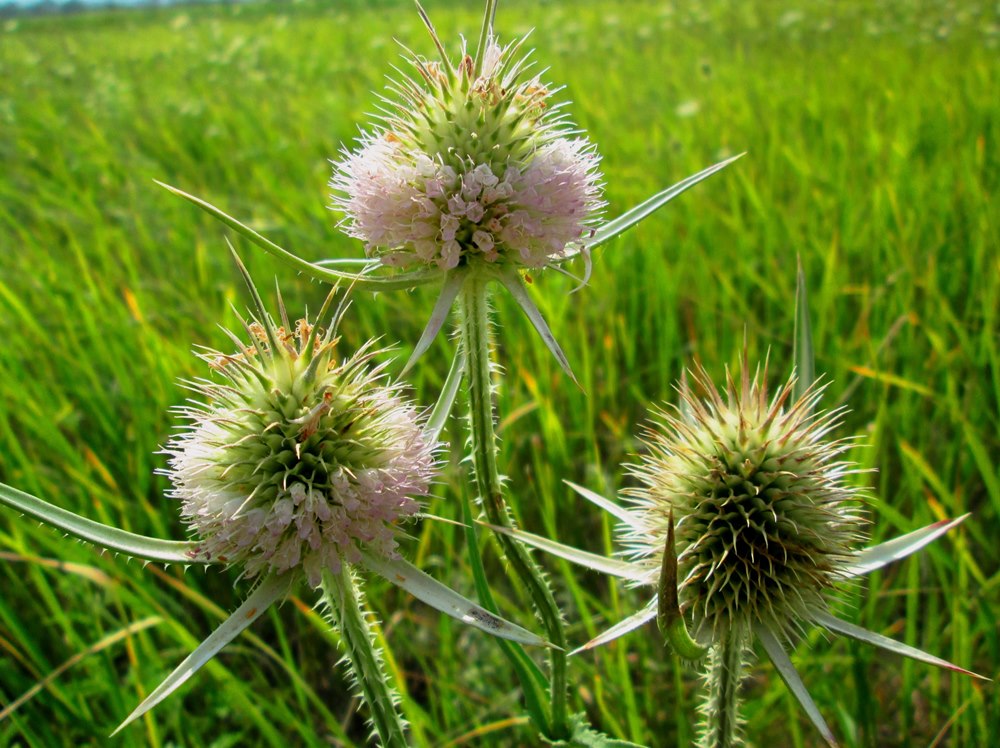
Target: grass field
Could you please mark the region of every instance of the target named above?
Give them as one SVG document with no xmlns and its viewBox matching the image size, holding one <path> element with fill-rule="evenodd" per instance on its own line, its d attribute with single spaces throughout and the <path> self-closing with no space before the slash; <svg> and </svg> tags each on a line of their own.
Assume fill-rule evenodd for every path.
<svg viewBox="0 0 1000 748">
<path fill-rule="evenodd" d="M 909 0 L 857 3 L 700 0 L 692 3 L 507 0 L 497 20 L 506 39 L 529 31 L 549 81 L 566 84 L 571 113 L 601 148 L 611 215 L 730 153 L 749 155 L 601 251 L 589 287 L 569 296 L 573 282 L 552 272 L 534 276 L 533 292 L 587 392 L 574 389 L 509 300 L 497 299 L 506 380 L 498 402 L 503 463 L 524 527 L 597 552 L 612 551 L 612 524 L 560 484 L 565 477 L 610 495 L 627 482 L 618 466 L 639 448 L 634 437 L 650 404 L 673 398 L 671 383 L 696 359 L 720 379 L 746 340 L 753 358 L 770 351 L 774 385 L 790 368 L 796 253 L 801 254 L 810 289 L 818 369 L 831 380 L 824 404 L 850 404 L 844 432 L 866 436 L 851 457 L 870 469 L 872 539 L 888 538 L 941 518 L 973 511 L 973 519 L 929 550 L 844 591 L 840 615 L 993 677 L 998 674 L 1000 593 L 1000 221 L 1000 7 L 988 2 Z M 392 38 L 428 55 L 434 51 L 410 5 L 403 1 L 174 8 L 7 20 L 0 35 L 0 479 L 74 511 L 139 532 L 179 539 L 185 534 L 156 469 L 184 392 L 177 380 L 202 374 L 193 345 L 228 346 L 216 323 L 232 327 L 248 300 L 225 248 L 223 226 L 152 183 L 156 178 L 207 199 L 308 259 L 361 255 L 361 246 L 338 233 L 327 195 L 329 160 L 354 138 L 399 51 Z M 159 568 L 108 556 L 0 510 L 0 711 L 27 692 L 32 697 L 0 722 L 0 746 L 307 746 L 364 744 L 367 730 L 339 668 L 336 642 L 303 594 L 274 609 L 173 698 L 112 742 L 108 733 L 243 597 L 235 573 Z M 1000 733 L 999 690 L 813 631 L 793 657 L 824 715 L 847 746 L 980 746 Z M 495 643 L 372 578 L 368 596 L 382 622 L 416 744 L 534 746 L 512 675 Z M 695 725 L 697 682 L 648 628 L 570 662 L 574 706 L 609 734 L 655 746 L 688 745 Z M 643 598 L 604 578 L 544 558 L 579 644 L 637 608 Z M 746 693 L 747 732 L 758 746 L 818 746 L 819 740 L 770 665 L 754 667 Z M 398 372 L 429 314 L 433 288 L 406 294 L 357 296 L 343 331 L 348 345 L 378 334 L 399 345 Z M 470 596 L 473 588 L 457 527 L 424 522 L 403 551 L 423 568 Z M 277 275 L 291 311 L 317 307 L 327 291 L 237 241 L 261 288 Z M 430 512 L 457 519 L 461 492 L 470 490 L 461 420 L 449 428 L 456 451 Z M 481 4 L 428 0 L 441 37 L 476 36 Z M 448 342 L 441 338 L 412 377 L 415 397 L 431 405 L 447 370 Z M 489 548 L 490 574 L 508 617 L 534 628 L 530 607 Z"/>
</svg>

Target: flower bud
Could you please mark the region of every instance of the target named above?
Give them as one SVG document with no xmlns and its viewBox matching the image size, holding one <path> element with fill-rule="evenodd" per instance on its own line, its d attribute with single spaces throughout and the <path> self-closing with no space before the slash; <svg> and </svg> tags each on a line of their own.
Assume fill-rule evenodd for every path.
<svg viewBox="0 0 1000 748">
<path fill-rule="evenodd" d="M 811 388 L 796 402 L 791 402 L 794 380 L 787 382 L 772 398 L 758 376 L 751 381 L 745 367 L 739 384 L 730 377 L 725 398 L 718 392 L 703 369 L 695 372 L 695 381 L 708 395 L 702 400 L 683 388 L 681 406 L 673 412 L 660 412 L 645 436 L 649 451 L 631 471 L 643 484 L 630 492 L 638 522 L 624 531 L 622 540 L 636 559 L 657 575 L 668 532 L 671 509 L 675 520 L 679 605 L 693 617 L 696 635 L 716 641 L 730 630 L 746 635 L 755 623 L 790 634 L 799 621 L 826 610 L 825 594 L 841 576 L 837 573 L 852 561 L 863 530 L 856 489 L 844 480 L 856 467 L 840 458 L 852 440 L 830 440 L 827 435 L 838 425 L 841 411 L 813 412 L 822 388 Z"/>
</svg>

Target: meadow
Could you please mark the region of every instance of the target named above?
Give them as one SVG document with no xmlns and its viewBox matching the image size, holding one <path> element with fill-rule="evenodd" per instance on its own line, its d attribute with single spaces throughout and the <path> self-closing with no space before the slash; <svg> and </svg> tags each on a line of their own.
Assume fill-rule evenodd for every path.
<svg viewBox="0 0 1000 748">
<path fill-rule="evenodd" d="M 565 85 L 568 110 L 602 152 L 609 217 L 729 154 L 748 155 L 595 254 L 593 278 L 583 290 L 555 272 L 532 274 L 532 291 L 583 386 L 572 386 L 510 299 L 498 297 L 495 316 L 505 330 L 498 354 L 507 374 L 498 402 L 502 458 L 525 528 L 595 552 L 613 552 L 611 521 L 561 484 L 567 478 L 610 496 L 630 482 L 619 466 L 633 457 L 649 406 L 676 399 L 672 384 L 697 360 L 720 381 L 746 343 L 752 360 L 770 355 L 772 385 L 791 369 L 796 255 L 808 278 L 818 370 L 830 381 L 823 404 L 850 407 L 842 432 L 865 437 L 850 457 L 866 468 L 872 539 L 877 541 L 971 511 L 970 521 L 928 550 L 843 590 L 836 611 L 852 621 L 996 678 L 1000 659 L 1000 212 L 1000 6 L 967 0 L 695 2 L 506 1 L 497 20 L 503 39 L 528 33 L 546 80 Z M 102 522 L 169 539 L 185 536 L 156 453 L 178 423 L 168 410 L 188 397 L 178 380 L 203 374 L 194 345 L 230 346 L 218 324 L 234 328 L 248 301 L 218 222 L 154 184 L 154 178 L 205 198 L 282 245 L 310 259 L 361 256 L 361 244 L 340 234 L 328 195 L 329 161 L 354 140 L 400 54 L 394 40 L 430 56 L 434 51 L 408 1 L 179 6 L 2 21 L 0 34 L 0 480 Z M 243 597 L 234 572 L 145 565 L 102 553 L 3 509 L 0 529 L 0 746 L 364 746 L 368 731 L 337 661 L 336 642 L 304 589 L 268 614 L 169 701 L 111 742 L 109 732 Z M 846 746 L 985 746 L 1000 733 L 998 688 L 811 631 L 800 642 L 793 659 L 825 717 Z M 495 643 L 373 577 L 368 585 L 418 746 L 534 746 L 513 676 Z M 569 662 L 573 706 L 610 735 L 655 746 L 688 745 L 695 720 L 697 680 L 649 627 Z M 398 375 L 431 310 L 434 288 L 356 296 L 343 328 L 345 346 L 379 335 L 398 350 L 390 371 Z M 619 582 L 543 557 L 578 645 L 646 602 Z M 756 745 L 812 746 L 821 742 L 769 664 L 758 664 L 746 692 L 747 733 Z M 402 547 L 416 564 L 457 589 L 474 594 L 459 527 L 425 520 Z M 327 291 L 230 234 L 262 289 L 277 278 L 291 313 L 318 308 Z M 450 463 L 427 511 L 458 520 L 461 493 L 471 491 L 462 421 L 452 420 Z M 481 3 L 426 2 L 451 50 L 478 30 Z M 410 377 L 416 400 L 432 405 L 447 371 L 449 341 L 442 335 Z M 536 628 L 526 596 L 510 584 L 487 537 L 489 577 L 507 617 Z"/>
</svg>

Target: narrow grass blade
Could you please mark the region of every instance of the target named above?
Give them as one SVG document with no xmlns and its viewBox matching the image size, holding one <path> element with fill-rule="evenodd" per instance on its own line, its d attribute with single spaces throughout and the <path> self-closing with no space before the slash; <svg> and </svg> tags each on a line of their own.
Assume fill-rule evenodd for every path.
<svg viewBox="0 0 1000 748">
<path fill-rule="evenodd" d="M 450 369 L 437 401 L 432 410 L 424 428 L 425 437 L 431 442 L 437 442 L 457 399 L 464 373 L 466 362 L 466 357 L 464 351 L 460 345 L 455 352 Z"/>
<path fill-rule="evenodd" d="M 592 249 L 612 239 L 643 220 L 667 203 L 698 183 L 718 172 L 746 154 L 739 154 L 705 169 L 658 193 L 614 219 L 603 224 L 586 243 L 587 249 Z"/>
<path fill-rule="evenodd" d="M 793 359 L 796 370 L 796 380 L 794 386 L 793 397 L 797 400 L 802 399 L 816 379 L 814 353 L 808 305 L 808 296 L 804 271 L 801 261 L 801 257 L 797 257 L 797 275 L 795 309 Z"/>
<path fill-rule="evenodd" d="M 984 680 L 991 680 L 986 677 L 960 667 L 916 648 L 882 635 L 844 621 L 824 612 L 814 613 L 812 619 L 820 625 L 832 631 L 915 660 Z"/>
<path fill-rule="evenodd" d="M 401 374 L 405 375 L 427 350 L 448 318 L 451 309 L 461 289 L 467 274 L 467 268 L 459 268 L 452 271 L 447 275 L 439 296 L 432 311 L 430 318 Z"/>
<path fill-rule="evenodd" d="M 657 602 L 656 597 L 638 612 L 624 619 L 584 645 L 569 654 L 573 655 L 595 648 L 620 637 L 638 628 L 657 617 Z"/>
<path fill-rule="evenodd" d="M 90 655 L 95 654 L 111 646 L 128 637 L 162 622 L 161 618 L 157 616 L 151 616 L 136 622 L 104 637 L 85 650 L 74 655 L 53 670 L 35 684 L 31 688 L 0 711 L 0 722 L 33 698 L 66 671 Z"/>
<path fill-rule="evenodd" d="M 525 707 L 533 722 L 542 734 L 551 734 L 549 710 L 547 706 L 547 692 L 550 686 L 548 679 L 539 667 L 520 644 L 502 639 L 495 639 L 498 646 L 504 654 L 515 673 L 521 686 Z M 464 492 L 461 498 L 462 508 L 463 532 L 477 596 L 481 603 L 494 613 L 499 611 L 488 582 L 481 555 L 476 524 L 473 518 L 472 504 L 468 492 Z"/>
<path fill-rule="evenodd" d="M 418 271 L 385 277 L 374 277 L 366 273 L 351 273 L 335 270 L 305 260 L 282 248 L 255 231 L 206 201 L 164 183 L 154 180 L 158 184 L 174 194 L 191 202 L 272 255 L 299 271 L 324 282 L 333 283 L 342 280 L 352 282 L 355 287 L 373 291 L 379 291 L 409 288 L 434 281 L 441 277 L 441 270 Z"/>
<path fill-rule="evenodd" d="M 952 520 L 942 520 L 910 533 L 859 552 L 852 563 L 839 574 L 843 577 L 850 578 L 869 573 L 920 550 L 948 531 L 961 523 L 970 515 L 966 514 Z"/>
<path fill-rule="evenodd" d="M 775 635 L 767 628 L 760 626 L 756 628 L 756 633 L 780 677 L 795 697 L 822 736 L 830 746 L 836 747 L 837 743 L 832 733 L 808 692 L 784 648 Z"/>
<path fill-rule="evenodd" d="M 59 529 L 75 537 L 133 557 L 157 562 L 190 564 L 195 563 L 211 563 L 208 559 L 199 555 L 198 543 L 162 540 L 132 533 L 85 518 L 4 484 L 0 484 L 0 502 L 20 512 Z"/>
<path fill-rule="evenodd" d="M 191 677 L 199 669 L 211 659 L 288 591 L 292 580 L 292 574 L 270 575 L 257 586 L 243 604 L 211 634 L 145 699 L 111 735 L 116 734 L 164 700 Z"/>
<path fill-rule="evenodd" d="M 499 637 L 526 644 L 545 646 L 549 644 L 544 639 L 521 627 L 495 615 L 429 576 L 405 560 L 380 558 L 372 554 L 362 553 L 362 565 L 408 592 L 432 607 L 465 623 Z"/>
<path fill-rule="evenodd" d="M 648 575 L 633 563 L 610 558 L 580 550 L 537 535 L 513 528 L 484 523 L 479 523 L 491 530 L 511 537 L 527 545 L 593 570 L 633 581 L 645 581 Z"/>
<path fill-rule="evenodd" d="M 528 293 L 520 277 L 514 268 L 505 268 L 498 275 L 501 282 L 524 312 L 540 336 L 563 370 L 577 386 L 580 386 L 565 356 L 540 312 Z"/>
<path fill-rule="evenodd" d="M 78 576 L 102 587 L 109 588 L 118 583 L 113 577 L 93 566 L 64 561 L 57 559 L 23 555 L 15 553 L 0 552 L 0 561 L 4 562 L 34 564 L 42 568 L 50 569 L 54 571 Z"/>
<path fill-rule="evenodd" d="M 566 480 L 562 481 L 583 497 L 611 514 L 629 526 L 634 529 L 642 529 L 642 525 L 638 517 L 623 507 L 612 501 L 588 489 Z"/>
</svg>

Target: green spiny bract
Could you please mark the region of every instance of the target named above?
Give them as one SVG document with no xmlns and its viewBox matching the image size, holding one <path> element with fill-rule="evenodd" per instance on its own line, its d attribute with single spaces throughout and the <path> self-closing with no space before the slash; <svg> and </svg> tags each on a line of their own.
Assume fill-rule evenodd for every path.
<svg viewBox="0 0 1000 748">
<path fill-rule="evenodd" d="M 391 132 L 409 148 L 421 151 L 462 172 L 469 163 L 488 165 L 495 174 L 502 174 L 509 163 L 525 165 L 544 135 L 538 131 L 558 125 L 558 117 L 546 122 L 548 89 L 536 80 L 521 81 L 528 60 L 513 60 L 521 46 L 519 42 L 503 50 L 494 43 L 487 48 L 482 73 L 477 75 L 473 58 L 466 53 L 457 69 L 445 71 L 439 62 L 419 60 L 413 61 L 426 86 L 422 87 L 409 82 L 404 89 L 405 108 L 399 107 L 387 123 Z"/>
<path fill-rule="evenodd" d="M 788 634 L 813 613 L 826 610 L 825 596 L 851 558 L 863 528 L 856 489 L 843 481 L 854 465 L 839 459 L 852 441 L 825 439 L 839 423 L 840 411 L 813 413 L 822 389 L 814 387 L 789 406 L 794 380 L 789 381 L 770 399 L 760 377 L 750 378 L 745 368 L 739 384 L 729 377 L 724 399 L 702 369 L 694 373 L 695 381 L 708 395 L 703 401 L 683 388 L 681 406 L 674 412 L 657 412 L 657 421 L 645 433 L 650 452 L 631 470 L 644 484 L 630 492 L 644 527 L 627 529 L 622 539 L 637 561 L 649 564 L 651 576 L 656 575 L 667 535 L 670 510 L 676 519 L 676 543 L 680 606 L 693 616 L 696 636 L 716 642 L 729 633 L 745 638 L 756 623 Z"/>
<path fill-rule="evenodd" d="M 199 552 L 216 561 L 241 565 L 249 578 L 266 571 L 282 572 L 301 567 L 315 587 L 324 569 L 337 573 L 342 562 L 357 563 L 362 549 L 384 556 L 395 556 L 395 523 L 420 509 L 415 497 L 425 495 L 434 470 L 432 447 L 424 437 L 414 408 L 401 399 L 396 388 L 382 384 L 381 368 L 368 365 L 376 352 L 370 342 L 351 357 L 339 357 L 333 329 L 324 334 L 305 319 L 279 327 L 264 313 L 245 327 L 252 340 L 246 344 L 231 336 L 241 349 L 231 356 L 211 351 L 201 355 L 226 381 L 220 384 L 202 379 L 189 384 L 209 402 L 178 410 L 191 424 L 165 447 L 174 496 L 182 501 L 182 514 L 202 543 Z"/>
</svg>

